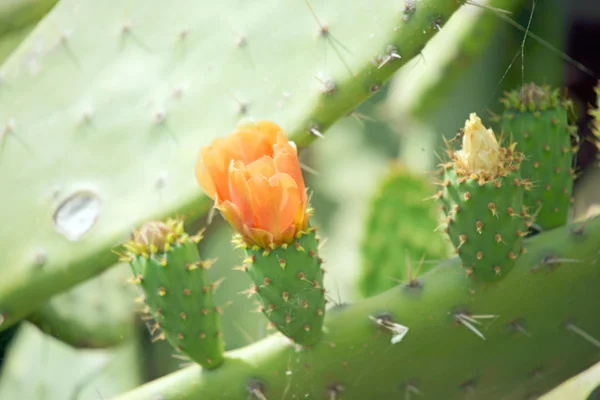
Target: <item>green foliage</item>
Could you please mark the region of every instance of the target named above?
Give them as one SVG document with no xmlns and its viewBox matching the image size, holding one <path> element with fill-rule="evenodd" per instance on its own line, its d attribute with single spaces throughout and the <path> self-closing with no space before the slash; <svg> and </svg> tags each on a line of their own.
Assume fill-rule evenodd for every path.
<svg viewBox="0 0 600 400">
<path fill-rule="evenodd" d="M 27 318 L 44 332 L 66 343 L 76 347 L 99 348 L 114 346 L 125 340 L 131 339 L 135 331 L 135 317 L 132 305 L 137 290 L 128 282 L 131 276 L 128 265 L 122 263 L 118 266 L 111 268 L 98 276 L 52 298 L 43 306 Z"/>
<path fill-rule="evenodd" d="M 551 229 L 565 224 L 568 219 L 574 178 L 573 161 L 577 148 L 572 148 L 571 139 L 577 137 L 577 127 L 568 124 L 568 110 L 573 107 L 570 101 L 560 99 L 558 89 L 552 90 L 548 87 L 540 87 L 532 83 L 510 92 L 502 100 L 506 108 L 499 122 L 502 132 L 516 142 L 518 150 L 526 155 L 521 167 L 521 174 L 531 180 L 533 189 L 525 193 L 524 203 L 535 216 L 535 223 L 543 229 Z"/>
<path fill-rule="evenodd" d="M 417 393 L 432 399 L 463 399 L 467 397 L 493 399 L 537 397 L 566 379 L 587 368 L 598 360 L 598 349 L 584 335 L 600 336 L 600 319 L 595 318 L 598 302 L 597 292 L 591 289 L 600 284 L 597 249 L 600 245 L 600 217 L 540 234 L 525 240 L 526 252 L 503 281 L 493 285 L 482 285 L 466 277 L 457 259 L 448 260 L 420 277 L 418 285 L 401 285 L 377 296 L 349 305 L 328 310 L 323 340 L 308 351 L 299 351 L 279 336 L 272 336 L 245 348 L 228 353 L 222 367 L 214 371 L 203 371 L 197 366 L 192 366 L 120 396 L 114 400 L 143 400 L 155 398 L 183 400 L 201 398 L 237 399 L 249 397 L 275 399 L 286 397 L 341 398 L 348 400 L 372 398 L 381 399 L 399 398 Z M 390 343 L 392 338 L 403 332 L 402 326 L 409 328 L 401 342 Z M 568 260 L 577 260 L 576 264 L 568 265 Z"/>
<path fill-rule="evenodd" d="M 53 295 L 90 278 L 117 262 L 110 249 L 125 238 L 130 229 L 146 221 L 181 213 L 191 218 L 207 211 L 209 202 L 197 187 L 192 171 L 199 147 L 231 130 L 243 116 L 277 121 L 299 146 L 304 146 L 378 90 L 396 70 L 419 53 L 428 40 L 439 30 L 463 1 L 424 0 L 403 5 L 394 0 L 383 0 L 375 8 L 370 0 L 356 0 L 350 9 L 345 1 L 288 2 L 269 0 L 258 4 L 231 0 L 216 2 L 208 8 L 191 1 L 171 2 L 168 7 L 150 7 L 146 1 L 92 2 L 62 0 L 1 67 L 0 119 L 5 127 L 1 140 L 0 178 L 4 190 L 13 194 L 3 199 L 3 208 L 10 211 L 10 222 L 0 226 L 1 251 L 4 256 L 0 286 L 1 331 L 38 308 Z M 362 28 L 357 36 L 357 20 Z"/>
<path fill-rule="evenodd" d="M 367 297 L 380 293 L 397 285 L 399 281 L 410 280 L 417 274 L 415 266 L 422 274 L 436 264 L 419 264 L 420 260 L 442 260 L 447 258 L 450 254 L 448 245 L 441 236 L 433 233 L 439 224 L 435 204 L 424 199 L 431 196 L 434 190 L 427 176 L 412 172 L 400 164 L 393 164 L 382 179 L 379 187 L 371 200 L 361 245 L 362 270 L 359 285 L 362 295 Z"/>
<path fill-rule="evenodd" d="M 325 290 L 323 286 L 323 279 L 324 271 L 322 267 L 323 260 L 318 257 L 319 240 L 313 227 L 308 230 L 288 245 L 283 245 L 272 249 L 264 249 L 248 247 L 246 251 L 247 257 L 242 268 L 247 272 L 253 283 L 248 292 L 249 296 L 256 295 L 260 301 L 259 309 L 279 331 L 300 345 L 311 346 L 319 342 L 322 336 L 322 328 L 325 312 Z"/>
</svg>

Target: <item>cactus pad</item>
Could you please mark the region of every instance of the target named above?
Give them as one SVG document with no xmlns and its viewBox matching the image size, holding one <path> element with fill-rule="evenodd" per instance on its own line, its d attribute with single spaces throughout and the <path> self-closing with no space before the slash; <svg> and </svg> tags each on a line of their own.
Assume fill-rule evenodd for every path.
<svg viewBox="0 0 600 400">
<path fill-rule="evenodd" d="M 468 274 L 473 273 L 476 278 L 491 281 L 502 279 L 513 267 L 517 258 L 522 251 L 521 242 L 526 233 L 529 215 L 523 205 L 523 195 L 529 186 L 529 181 L 520 177 L 519 170 L 522 155 L 514 150 L 514 144 L 501 148 L 490 128 L 486 131 L 476 114 L 471 114 L 463 133 L 463 147 L 460 151 L 448 150 L 451 161 L 443 164 L 440 173 L 442 190 L 434 197 L 441 200 L 446 217 L 443 222 L 445 231 L 449 236 Z"/>
<path fill-rule="evenodd" d="M 398 280 L 411 279 L 414 271 L 406 269 L 417 265 L 419 259 L 438 260 L 447 258 L 450 254 L 450 247 L 441 236 L 431 234 L 439 223 L 436 209 L 432 204 L 423 200 L 434 192 L 426 176 L 410 172 L 404 165 L 394 164 L 384 178 L 371 203 L 361 247 L 363 270 L 359 284 L 362 294 L 367 297 L 374 295 L 397 285 Z M 420 265 L 419 273 L 424 273 L 432 263 Z"/>
<path fill-rule="evenodd" d="M 309 227 L 305 232 L 301 232 L 292 243 L 282 245 L 273 249 L 246 248 L 247 257 L 242 268 L 246 271 L 252 280 L 253 284 L 247 292 L 250 296 L 256 294 L 260 300 L 259 310 L 269 319 L 271 326 L 277 329 L 298 344 L 308 346 L 316 344 L 322 336 L 322 328 L 325 312 L 325 290 L 323 286 L 323 278 L 322 261 L 318 256 L 318 241 L 315 229 Z M 238 239 L 234 241 L 241 243 Z"/>
<path fill-rule="evenodd" d="M 560 100 L 558 90 L 553 91 L 548 87 L 540 87 L 532 83 L 508 93 L 502 100 L 505 110 L 501 118 L 501 126 L 502 132 L 516 142 L 516 148 L 525 155 L 520 170 L 522 176 L 531 179 L 532 189 L 525 193 L 524 203 L 535 216 L 535 222 L 541 229 L 551 229 L 565 224 L 568 219 L 574 179 L 573 160 L 575 151 L 570 140 L 577 135 L 577 128 L 568 124 L 568 109 L 573 106 L 569 100 Z"/>
<path fill-rule="evenodd" d="M 374 8 L 371 0 L 356 0 L 349 9 L 345 0 L 287 2 L 266 0 L 259 3 L 230 0 L 215 2 L 206 7 L 189 0 L 169 2 L 168 6 L 149 6 L 148 1 L 88 2 L 61 0 L 0 67 L 0 183 L 9 196 L 3 198 L 3 208 L 11 216 L 0 228 L 0 237 L 11 238 L 0 243 L 4 259 L 1 267 L 0 298 L 1 331 L 28 315 L 55 294 L 93 276 L 117 261 L 109 252 L 134 227 L 146 221 L 180 213 L 191 217 L 207 210 L 210 201 L 198 191 L 190 166 L 194 165 L 198 148 L 245 117 L 270 119 L 281 125 L 299 147 L 305 146 L 379 90 L 398 69 L 414 58 L 465 1 L 420 0 L 414 1 L 381 0 Z"/>
<path fill-rule="evenodd" d="M 134 274 L 134 281 L 141 286 L 150 315 L 154 318 L 155 322 L 152 326 L 152 331 L 158 333 L 157 338 L 165 339 L 177 350 L 194 360 L 206 368 L 214 368 L 222 364 L 224 347 L 220 329 L 220 308 L 214 304 L 213 293 L 219 282 L 209 282 L 206 277 L 206 270 L 212 262 L 199 259 L 197 244 L 202 237 L 200 233 L 194 236 L 189 236 L 183 232 L 183 221 L 169 220 L 165 223 L 153 222 L 145 224 L 135 235 L 134 239 L 124 245 L 129 252 L 123 256 L 129 260 Z"/>
<path fill-rule="evenodd" d="M 98 276 L 52 298 L 45 305 L 29 316 L 28 320 L 36 325 L 43 331 L 66 343 L 76 347 L 93 348 L 114 346 L 133 336 L 135 324 L 135 308 L 133 302 L 137 291 L 128 283 L 131 273 L 127 264 L 123 263 L 104 272 Z"/>
</svg>

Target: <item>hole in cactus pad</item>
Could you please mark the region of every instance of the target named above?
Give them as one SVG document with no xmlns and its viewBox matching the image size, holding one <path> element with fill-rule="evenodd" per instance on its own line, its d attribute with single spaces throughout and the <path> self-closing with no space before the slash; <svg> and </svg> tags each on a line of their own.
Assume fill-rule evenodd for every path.
<svg viewBox="0 0 600 400">
<path fill-rule="evenodd" d="M 55 229 L 66 237 L 69 241 L 78 241 L 84 234 L 90 230 L 96 221 L 100 211 L 100 207 L 101 203 L 98 197 L 94 194 L 90 192 L 77 192 L 62 202 L 54 213 L 53 219 Z"/>
</svg>

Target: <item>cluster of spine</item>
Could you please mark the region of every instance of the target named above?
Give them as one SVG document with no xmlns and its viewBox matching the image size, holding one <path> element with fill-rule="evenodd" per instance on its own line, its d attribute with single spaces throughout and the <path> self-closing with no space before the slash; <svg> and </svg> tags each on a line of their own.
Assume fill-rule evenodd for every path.
<svg viewBox="0 0 600 400">
<path fill-rule="evenodd" d="M 473 112 L 461 132 L 463 143 L 461 150 L 453 150 L 447 141 L 447 153 L 449 160 L 441 164 L 440 175 L 442 179 L 437 183 L 443 188 L 433 197 L 440 200 L 445 216 L 441 227 L 448 235 L 468 274 L 484 281 L 496 281 L 503 278 L 513 267 L 519 255 L 523 252 L 522 241 L 531 222 L 527 207 L 523 205 L 524 193 L 530 190 L 531 183 L 520 175 L 520 168 L 523 158 L 523 154 L 515 150 L 515 142 L 503 148 L 491 129 L 485 129 L 478 117 Z"/>
<path fill-rule="evenodd" d="M 501 99 L 505 109 L 501 117 L 495 118 L 504 134 L 512 138 L 517 144 L 517 150 L 525 155 L 520 168 L 521 174 L 531 180 L 532 190 L 525 192 L 524 203 L 536 217 L 535 224 L 542 229 L 551 229 L 564 225 L 568 219 L 575 175 L 573 160 L 578 147 L 572 145 L 573 138 L 577 143 L 577 127 L 568 123 L 568 112 L 573 106 L 570 100 L 560 98 L 558 89 L 554 90 L 546 86 L 541 87 L 531 83 L 508 93 Z"/>
<path fill-rule="evenodd" d="M 443 237 L 432 234 L 438 223 L 438 215 L 434 206 L 422 200 L 431 195 L 433 189 L 431 184 L 425 177 L 410 171 L 402 164 L 394 164 L 383 179 L 370 204 L 361 246 L 362 270 L 359 287 L 364 297 L 369 297 L 396 286 L 399 281 L 411 281 L 414 275 L 412 268 L 420 259 L 435 260 L 446 259 L 450 254 L 450 249 Z M 432 263 L 424 264 L 420 263 L 417 268 L 421 274 L 435 264 Z"/>
<path fill-rule="evenodd" d="M 164 222 L 148 222 L 139 230 L 134 233 L 134 238 L 123 245 L 126 251 L 122 256 L 123 260 L 129 262 L 134 276 L 132 281 L 139 285 L 143 291 L 143 302 L 154 321 L 151 329 L 153 333 L 158 333 L 157 339 L 165 339 L 178 351 L 208 369 L 218 367 L 223 361 L 224 345 L 220 328 L 220 319 L 221 309 L 215 305 L 213 294 L 219 282 L 208 282 L 206 271 L 214 260 L 200 260 L 197 245 L 202 238 L 202 232 L 192 236 L 184 232 L 183 220 L 170 219 Z"/>
<path fill-rule="evenodd" d="M 299 231 L 292 242 L 275 245 L 265 249 L 247 245 L 241 237 L 237 235 L 232 239 L 236 247 L 245 249 L 246 257 L 240 269 L 247 272 L 253 283 L 245 293 L 257 296 L 260 304 L 258 310 L 268 318 L 270 327 L 275 328 L 299 345 L 308 347 L 317 344 L 321 337 L 326 305 L 323 277 L 325 271 L 322 267 L 323 261 L 318 255 L 319 240 L 315 228 L 309 226 L 303 231 Z"/>
</svg>

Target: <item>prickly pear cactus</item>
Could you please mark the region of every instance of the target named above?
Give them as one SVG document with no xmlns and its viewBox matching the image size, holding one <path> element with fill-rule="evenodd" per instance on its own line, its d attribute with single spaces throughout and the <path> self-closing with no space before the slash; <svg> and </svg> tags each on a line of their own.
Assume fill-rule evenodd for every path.
<svg viewBox="0 0 600 400">
<path fill-rule="evenodd" d="M 246 249 L 247 256 L 241 269 L 247 271 L 254 284 L 247 292 L 250 296 L 255 295 L 260 299 L 260 310 L 267 316 L 271 325 L 298 344 L 308 346 L 316 344 L 322 336 L 322 327 L 325 310 L 325 291 L 323 284 L 322 260 L 318 257 L 318 242 L 315 229 L 309 225 L 309 218 L 312 214 L 295 144 L 289 141 L 285 132 L 275 122 L 265 120 L 257 122 L 246 121 L 237 125 L 228 137 L 218 139 L 200 149 L 196 167 L 196 177 L 200 187 L 211 198 L 215 200 L 215 207 L 237 232 L 234 237 L 234 245 Z"/>
<path fill-rule="evenodd" d="M 529 190 L 530 182 L 519 174 L 519 169 L 523 155 L 515 150 L 514 143 L 502 148 L 492 129 L 486 129 L 477 115 L 472 113 L 461 132 L 462 136 L 462 148 L 456 152 L 449 147 L 447 152 L 450 160 L 441 165 L 439 185 L 443 188 L 433 197 L 441 200 L 446 217 L 442 222 L 444 231 L 448 234 L 468 274 L 485 281 L 496 281 L 502 279 L 513 267 L 519 255 L 523 252 L 522 239 L 526 234 L 529 222 L 527 208 L 523 206 L 523 196 L 525 191 Z"/>
<path fill-rule="evenodd" d="M 357 0 L 343 13 L 348 1 L 294 1 L 266 0 L 259 3 L 223 0 L 204 7 L 188 0 L 170 2 L 168 7 L 149 6 L 146 0 L 110 2 L 61 0 L 1 67 L 0 110 L 1 186 L 13 195 L 3 198 L 3 209 L 10 210 L 11 220 L 0 226 L 0 236 L 12 239 L 0 242 L 1 265 L 0 296 L 0 331 L 27 316 L 53 295 L 92 277 L 117 261 L 110 251 L 135 226 L 179 213 L 191 218 L 207 211 L 210 201 L 197 188 L 188 167 L 194 163 L 197 149 L 247 116 L 276 119 L 289 132 L 299 146 L 308 145 L 339 119 L 346 116 L 363 101 L 376 93 L 395 71 L 415 57 L 464 1 L 428 0 L 413 1 L 381 0 L 375 8 L 370 0 Z M 15 225 L 37 229 L 13 229 Z M 357 20 L 362 27 L 357 35 Z"/>
<path fill-rule="evenodd" d="M 516 142 L 516 149 L 525 155 L 521 167 L 521 174 L 531 180 L 532 188 L 525 193 L 524 202 L 535 216 L 535 224 L 542 229 L 551 229 L 565 224 L 568 219 L 574 180 L 573 159 L 577 149 L 572 146 L 572 139 L 577 138 L 577 128 L 568 123 L 568 109 L 572 107 L 572 102 L 559 98 L 559 90 L 530 83 L 510 92 L 501 100 L 506 109 L 501 117 L 500 125 L 502 132 Z"/>
<path fill-rule="evenodd" d="M 439 217 L 434 204 L 424 201 L 434 190 L 427 176 L 409 171 L 406 166 L 395 162 L 383 178 L 379 188 L 372 198 L 363 236 L 361 249 L 362 265 L 362 273 L 359 283 L 359 287 L 363 296 L 370 297 L 397 285 L 401 281 L 410 281 L 420 273 L 424 273 L 435 264 L 429 261 L 446 259 L 450 254 L 450 247 L 441 235 L 432 235 L 438 224 Z"/>
<path fill-rule="evenodd" d="M 359 400 L 370 399 L 433 399 L 456 400 L 474 399 L 497 400 L 538 398 L 558 384 L 600 361 L 600 319 L 595 318 L 599 304 L 596 288 L 600 283 L 600 269 L 597 262 L 600 243 L 600 217 L 543 233 L 524 240 L 527 252 L 518 259 L 518 265 L 500 282 L 490 285 L 464 278 L 458 259 L 443 262 L 420 277 L 418 285 L 403 284 L 380 295 L 328 310 L 324 337 L 318 345 L 308 351 L 301 351 L 275 335 L 232 353 L 236 363 L 225 362 L 215 375 L 194 365 L 120 396 L 114 400 L 144 400 L 156 398 L 171 400 L 215 399 L 230 400 L 245 398 L 266 399 L 299 398 Z"/>
<path fill-rule="evenodd" d="M 127 251 L 122 258 L 129 261 L 134 275 L 134 282 L 143 288 L 143 303 L 147 305 L 147 311 L 156 321 L 151 326 L 152 332 L 158 335 L 156 339 L 165 339 L 177 350 L 208 369 L 218 367 L 223 361 L 224 344 L 221 335 L 219 319 L 221 309 L 214 304 L 213 293 L 219 282 L 209 282 L 206 278 L 206 269 L 211 266 L 212 260 L 201 260 L 198 253 L 197 244 L 202 239 L 202 233 L 192 236 L 185 233 L 182 220 L 172 219 L 165 222 L 149 222 L 135 232 L 133 239 L 124 245 Z"/>
<path fill-rule="evenodd" d="M 121 263 L 96 277 L 52 298 L 49 302 L 27 318 L 44 332 L 51 335 L 64 342 L 76 347 L 93 348 L 114 346 L 132 337 L 135 331 L 135 309 L 133 301 L 136 296 L 136 289 L 129 284 L 131 273 L 127 264 Z"/>
</svg>

